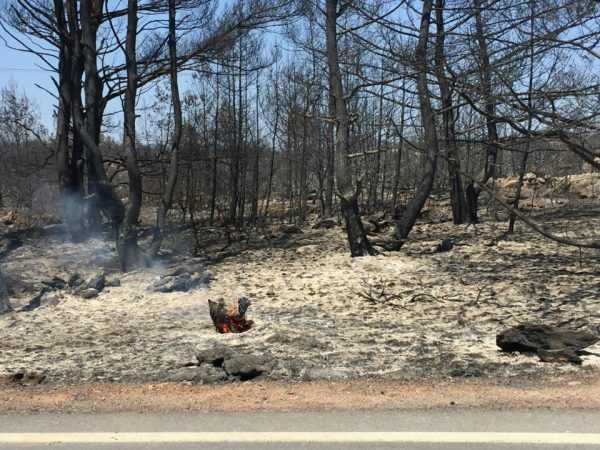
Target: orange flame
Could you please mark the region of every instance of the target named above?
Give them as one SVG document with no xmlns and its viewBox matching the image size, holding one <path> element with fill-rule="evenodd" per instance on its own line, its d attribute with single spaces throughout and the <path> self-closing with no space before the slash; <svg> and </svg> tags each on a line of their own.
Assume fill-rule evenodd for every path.
<svg viewBox="0 0 600 450">
<path fill-rule="evenodd" d="M 225 323 L 219 323 L 218 325 L 218 329 L 220 333 L 231 333 L 232 331 L 229 326 Z"/>
</svg>

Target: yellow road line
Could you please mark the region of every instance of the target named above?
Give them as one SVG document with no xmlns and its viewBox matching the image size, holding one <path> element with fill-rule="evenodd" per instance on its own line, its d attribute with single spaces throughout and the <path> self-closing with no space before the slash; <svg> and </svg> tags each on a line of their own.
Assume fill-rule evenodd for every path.
<svg viewBox="0 0 600 450">
<path fill-rule="evenodd" d="M 600 444 L 600 433 L 531 433 L 509 432 L 122 432 L 92 432 L 88 433 L 0 433 L 0 444 L 31 444 L 54 443 L 79 444 L 90 443 L 218 443 L 222 442 L 243 443 L 292 443 L 299 442 L 326 443 L 458 443 L 541 444 L 569 444 L 573 445 Z"/>
</svg>

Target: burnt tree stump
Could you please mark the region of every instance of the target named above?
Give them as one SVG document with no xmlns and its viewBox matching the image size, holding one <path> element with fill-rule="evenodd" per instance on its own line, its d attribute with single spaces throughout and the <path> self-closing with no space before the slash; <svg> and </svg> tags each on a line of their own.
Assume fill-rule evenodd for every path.
<svg viewBox="0 0 600 450">
<path fill-rule="evenodd" d="M 227 304 L 223 301 L 215 302 L 208 299 L 209 307 L 209 312 L 214 325 L 217 332 L 222 333 L 241 333 L 249 330 L 254 325 L 252 321 L 246 319 L 245 314 L 252 301 L 246 297 L 241 297 L 233 304 Z"/>
</svg>

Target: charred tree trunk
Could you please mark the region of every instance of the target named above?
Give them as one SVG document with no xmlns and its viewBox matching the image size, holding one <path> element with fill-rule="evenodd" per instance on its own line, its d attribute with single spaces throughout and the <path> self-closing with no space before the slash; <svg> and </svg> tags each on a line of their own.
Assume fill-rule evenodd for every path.
<svg viewBox="0 0 600 450">
<path fill-rule="evenodd" d="M 498 137 L 497 123 L 495 119 L 496 107 L 496 103 L 493 96 L 493 87 L 492 83 L 493 69 L 491 65 L 486 38 L 482 13 L 482 6 L 483 0 L 474 0 L 475 10 L 475 17 L 476 35 L 479 53 L 482 96 L 485 102 L 485 107 L 487 136 L 487 140 L 485 162 L 483 170 L 479 178 L 479 184 L 486 184 L 489 180 L 497 177 Z M 469 215 L 473 223 L 478 223 L 478 211 L 473 211 L 469 210 Z M 477 187 L 475 192 L 477 196 L 475 206 L 481 191 L 481 187 Z"/>
<path fill-rule="evenodd" d="M 253 161 L 252 188 L 252 194 L 250 222 L 251 226 L 256 226 L 258 214 L 259 190 L 259 182 L 260 142 L 259 106 L 260 95 L 259 84 L 259 76 L 257 73 L 256 84 L 256 135 L 255 152 Z"/>
<path fill-rule="evenodd" d="M 514 207 L 510 217 L 509 226 L 507 231 L 508 235 L 514 233 L 514 226 L 517 218 L 516 213 L 518 211 L 524 177 L 526 173 L 528 159 L 530 151 L 531 141 L 531 136 L 526 136 L 525 149 L 522 160 L 519 174 L 519 178 L 516 193 Z M 531 110 L 532 104 L 532 94 L 534 79 L 534 60 L 535 56 L 534 49 L 535 9 L 535 1 L 532 0 L 529 4 L 531 9 L 530 22 L 530 34 L 529 57 L 528 84 L 527 106 L 529 110 Z M 531 133 L 532 127 L 532 115 L 530 111 L 528 111 L 527 131 Z"/>
<path fill-rule="evenodd" d="M 527 148 L 523 155 L 519 172 L 518 182 L 516 191 L 515 196 L 513 211 L 511 212 L 507 234 L 513 234 L 516 220 L 516 215 L 515 211 L 518 211 L 521 198 L 521 195 L 524 177 L 526 173 L 527 164 L 529 153 L 529 149 Z M 529 145 L 526 146 L 529 147 Z"/>
<path fill-rule="evenodd" d="M 73 80 L 71 76 L 73 68 L 72 45 L 65 15 L 64 4 L 62 0 L 54 0 L 55 11 L 61 44 L 59 51 L 59 81 L 58 85 L 59 95 L 59 100 L 57 116 L 57 128 L 56 149 L 59 187 L 63 214 L 73 241 L 79 242 L 85 239 L 84 213 L 83 202 L 83 178 L 79 176 L 79 169 L 81 157 L 80 148 L 73 143 L 73 151 L 70 155 L 69 146 L 69 139 L 72 111 L 72 101 L 71 94 Z"/>
<path fill-rule="evenodd" d="M 399 141 L 396 158 L 394 182 L 392 192 L 392 211 L 394 214 L 398 207 L 397 203 L 400 181 L 401 167 L 404 139 L 405 113 L 405 107 L 406 93 L 405 82 L 403 82 L 401 109 L 400 125 L 398 128 L 394 122 L 394 126 L 398 135 Z"/>
<path fill-rule="evenodd" d="M 455 112 L 452 97 L 452 92 L 448 80 L 445 67 L 446 63 L 445 56 L 444 4 L 444 0 L 436 0 L 436 21 L 437 29 L 435 51 L 435 72 L 440 90 L 444 136 L 444 141 L 447 157 L 449 181 L 451 189 L 451 205 L 454 224 L 461 224 L 465 222 L 467 213 L 466 199 L 461 176 L 460 160 L 456 143 L 455 130 Z"/>
<path fill-rule="evenodd" d="M 168 45 L 169 49 L 171 97 L 174 115 L 174 126 L 173 135 L 171 141 L 171 153 L 167 179 L 163 195 L 158 209 L 156 225 L 150 251 L 150 255 L 156 255 L 161 247 L 164 236 L 166 224 L 166 219 L 168 212 L 171 208 L 178 175 L 178 169 L 179 149 L 181 141 L 182 131 L 182 112 L 178 81 L 177 45 L 176 40 L 176 0 L 169 0 L 169 28 Z"/>
<path fill-rule="evenodd" d="M 275 96 L 275 120 L 272 141 L 271 153 L 270 157 L 269 168 L 269 178 L 267 190 L 267 195 L 266 202 L 264 210 L 263 215 L 266 218 L 268 214 L 268 210 L 270 202 L 272 192 L 272 188 L 274 172 L 274 164 L 278 130 L 280 110 L 279 99 L 279 90 L 277 78 L 276 77 L 274 86 Z"/>
<path fill-rule="evenodd" d="M 219 131 L 219 127 L 220 95 L 219 72 L 219 67 L 217 64 L 216 79 L 216 98 L 215 103 L 214 134 L 213 150 L 212 173 L 211 201 L 209 223 L 212 227 L 214 223 L 214 219 L 216 207 L 217 187 L 218 185 L 217 181 L 218 167 L 218 153 Z"/>
<path fill-rule="evenodd" d="M 398 242 L 396 249 L 401 248 L 407 238 L 431 191 L 433 184 L 437 165 L 438 149 L 437 133 L 434 114 L 431 103 L 427 80 L 427 47 L 432 7 L 432 0 L 424 0 L 418 42 L 416 50 L 416 61 L 418 70 L 417 77 L 417 88 L 424 132 L 424 139 L 426 148 L 423 175 L 414 196 L 409 203 L 403 215 L 396 225 L 395 236 Z"/>
<path fill-rule="evenodd" d="M 99 16 L 102 10 L 102 5 L 96 5 L 92 11 L 89 1 L 81 1 L 81 14 L 77 9 L 78 1 L 71 0 L 67 1 L 67 11 L 70 28 L 70 42 L 72 46 L 72 89 L 71 96 L 74 133 L 84 146 L 87 163 L 89 189 L 95 194 L 100 208 L 116 230 L 124 218 L 125 210 L 122 202 L 113 189 L 104 168 L 102 157 L 98 145 L 100 124 L 88 124 L 89 121 L 102 120 L 102 116 L 97 114 L 99 110 L 93 106 L 100 104 L 102 91 L 98 91 L 98 78 L 96 62 L 95 41 L 97 20 L 91 18 L 96 12 Z M 84 114 L 81 99 L 82 73 L 84 70 L 86 75 L 86 82 L 84 87 L 86 102 L 92 108 L 92 112 Z M 84 52 L 82 46 L 90 47 Z M 81 30 L 79 26 L 79 17 L 81 17 Z"/>
<path fill-rule="evenodd" d="M 338 56 L 337 39 L 337 20 L 339 16 L 337 0 L 326 0 L 326 27 L 327 57 L 329 72 L 329 86 L 335 108 L 333 112 L 336 124 L 335 137 L 335 174 L 338 193 L 341 199 L 342 207 L 342 212 L 345 222 L 348 240 L 352 256 L 362 256 L 366 254 L 373 255 L 377 253 L 368 240 L 361 220 L 357 200 L 359 189 L 355 190 L 352 184 L 348 156 L 349 119 L 346 101 L 343 90 Z"/>
<path fill-rule="evenodd" d="M 327 124 L 326 157 L 326 178 L 325 187 L 324 210 L 324 217 L 331 217 L 333 213 L 334 180 L 335 164 L 335 129 L 334 124 Z M 332 112 L 335 110 L 335 98 L 330 94 L 328 98 L 329 104 L 329 111 Z"/>
<path fill-rule="evenodd" d="M 124 219 L 119 225 L 117 235 L 117 249 L 123 271 L 128 271 L 143 264 L 143 258 L 138 246 L 137 236 L 138 232 L 138 222 L 142 199 L 142 184 L 137 157 L 135 124 L 136 118 L 137 74 L 136 42 L 137 30 L 137 0 L 128 0 L 127 29 L 125 47 L 125 54 L 127 78 L 127 87 L 124 98 L 124 129 L 123 144 L 125 156 L 125 165 L 128 175 L 129 199 Z"/>
</svg>

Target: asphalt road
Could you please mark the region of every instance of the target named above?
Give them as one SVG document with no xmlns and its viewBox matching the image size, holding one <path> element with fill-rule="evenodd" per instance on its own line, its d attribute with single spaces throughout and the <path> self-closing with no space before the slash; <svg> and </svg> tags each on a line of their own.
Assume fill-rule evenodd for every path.
<svg viewBox="0 0 600 450">
<path fill-rule="evenodd" d="M 600 410 L 573 410 L 561 411 L 539 410 L 505 410 L 501 411 L 445 409 L 441 410 L 365 411 L 284 413 L 233 413 L 119 414 L 60 415 L 54 414 L 0 416 L 0 450 L 49 448 L 58 449 L 243 449 L 459 449 L 600 449 Z"/>
</svg>

